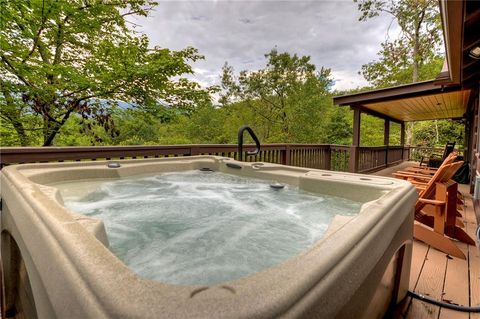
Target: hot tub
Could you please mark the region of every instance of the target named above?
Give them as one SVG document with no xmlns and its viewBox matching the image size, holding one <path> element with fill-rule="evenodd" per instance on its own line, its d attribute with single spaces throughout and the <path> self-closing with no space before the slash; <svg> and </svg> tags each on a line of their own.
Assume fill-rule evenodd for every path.
<svg viewBox="0 0 480 319">
<path fill-rule="evenodd" d="M 22 313 L 31 318 L 278 318 L 373 318 L 382 316 L 406 295 L 409 279 L 412 243 L 413 211 L 417 193 L 409 183 L 388 178 L 285 166 L 267 163 L 246 163 L 216 156 L 193 156 L 189 157 L 119 161 L 120 167 L 108 161 L 14 165 L 4 168 L 1 173 L 2 212 L 1 217 L 1 242 L 6 308 L 9 314 Z M 187 175 L 199 170 L 250 178 L 274 184 L 273 192 L 282 192 L 284 186 L 307 196 L 320 195 L 335 201 L 359 202 L 359 213 L 344 214 L 336 208 L 326 230 L 315 234 L 315 241 L 290 257 L 281 259 L 277 263 L 228 277 L 209 277 L 204 281 L 195 277 L 180 280 L 167 274 L 161 277 L 139 270 L 118 253 L 111 237 L 107 220 L 102 221 L 103 215 L 95 216 L 74 210 L 66 200 L 70 182 L 82 187 L 73 188 L 80 198 L 89 195 L 99 184 L 183 172 Z M 302 230 L 286 229 L 291 236 L 282 237 L 286 246 L 297 237 L 303 238 Z M 265 244 L 265 256 L 271 248 Z M 280 204 L 279 214 L 284 213 Z"/>
</svg>

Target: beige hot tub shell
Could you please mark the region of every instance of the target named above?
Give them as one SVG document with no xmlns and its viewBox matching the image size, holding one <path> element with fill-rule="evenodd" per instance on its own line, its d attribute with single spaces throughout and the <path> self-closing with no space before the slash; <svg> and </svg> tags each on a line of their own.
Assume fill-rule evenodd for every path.
<svg viewBox="0 0 480 319">
<path fill-rule="evenodd" d="M 4 168 L 1 173 L 1 196 L 3 204 L 1 216 L 2 241 L 1 246 L 5 285 L 6 309 L 41 318 L 325 318 L 369 318 L 382 317 L 386 310 L 405 296 L 410 272 L 413 214 L 416 192 L 410 184 L 403 181 L 386 178 L 294 167 L 265 163 L 245 163 L 214 156 L 194 156 L 190 157 L 120 161 L 121 168 L 108 168 L 105 162 L 85 162 L 17 165 Z M 308 191 L 344 197 L 364 203 L 358 216 L 354 218 L 335 218 L 325 236 L 311 248 L 281 264 L 243 278 L 212 286 L 181 286 L 147 280 L 137 275 L 110 252 L 104 227 L 101 221 L 74 213 L 64 208 L 59 192 L 52 184 L 75 180 L 120 178 L 134 175 L 198 169 L 204 167 L 228 173 L 266 179 L 296 185 Z M 229 168 L 226 163 L 238 164 L 242 169 Z"/>
</svg>

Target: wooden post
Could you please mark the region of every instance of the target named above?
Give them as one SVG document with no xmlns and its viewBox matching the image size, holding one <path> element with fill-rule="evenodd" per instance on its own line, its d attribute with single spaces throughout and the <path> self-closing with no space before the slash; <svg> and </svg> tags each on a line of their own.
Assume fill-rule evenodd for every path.
<svg viewBox="0 0 480 319">
<path fill-rule="evenodd" d="M 386 148 L 385 153 L 385 167 L 387 167 L 389 163 L 388 158 L 389 160 L 389 145 L 390 127 L 390 121 L 389 119 L 385 119 L 384 122 L 384 144 Z"/>
<path fill-rule="evenodd" d="M 291 152 L 290 147 L 287 143 L 285 150 L 285 165 L 290 165 L 291 163 Z"/>
<path fill-rule="evenodd" d="M 328 147 L 325 151 L 324 155 L 325 157 L 325 165 L 324 169 L 329 170 L 331 170 L 331 145 L 328 145 Z"/>
<path fill-rule="evenodd" d="M 290 149 L 289 145 L 285 145 L 285 148 L 283 150 L 279 150 L 281 151 L 281 164 L 284 165 L 290 165 Z"/>
<path fill-rule="evenodd" d="M 404 146 L 405 144 L 405 122 L 401 122 L 401 126 L 400 145 Z"/>
<path fill-rule="evenodd" d="M 354 112 L 353 123 L 353 134 L 352 145 L 350 149 L 349 171 L 352 172 L 356 172 L 358 171 L 358 167 L 360 139 L 360 131 L 361 113 L 360 109 L 358 107 L 354 107 L 356 108 L 353 108 Z"/>
<path fill-rule="evenodd" d="M 402 121 L 401 124 L 400 140 L 400 144 L 402 147 L 402 159 L 404 160 L 408 160 L 409 158 L 409 150 L 408 152 L 408 156 L 406 159 L 405 145 L 405 122 Z"/>
<path fill-rule="evenodd" d="M 446 208 L 446 212 L 447 212 L 445 220 L 446 220 L 446 233 L 448 236 L 455 237 L 455 230 L 456 222 L 457 214 L 456 216 L 457 210 L 457 199 L 458 185 L 454 180 L 450 180 L 445 183 L 447 193 Z"/>
<path fill-rule="evenodd" d="M 384 145 L 387 146 L 389 145 L 390 126 L 390 120 L 386 119 L 384 121 Z"/>
<path fill-rule="evenodd" d="M 434 225 L 433 227 L 435 232 L 436 232 L 443 235 L 445 232 L 445 213 L 446 207 L 445 207 L 447 196 L 447 188 L 445 184 L 443 183 L 436 183 L 435 195 L 435 199 L 439 201 L 445 202 L 445 204 L 443 205 L 435 205 Z"/>
</svg>

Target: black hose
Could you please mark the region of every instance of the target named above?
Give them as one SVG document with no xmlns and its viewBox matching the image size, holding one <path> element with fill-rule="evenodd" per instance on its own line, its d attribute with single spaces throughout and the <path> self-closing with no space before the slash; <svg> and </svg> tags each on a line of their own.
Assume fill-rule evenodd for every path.
<svg viewBox="0 0 480 319">
<path fill-rule="evenodd" d="M 476 306 L 470 307 L 461 305 L 453 304 L 437 300 L 429 297 L 409 290 L 408 295 L 412 297 L 428 303 L 429 303 L 442 307 L 458 311 L 465 312 L 480 312 L 480 306 Z"/>
</svg>

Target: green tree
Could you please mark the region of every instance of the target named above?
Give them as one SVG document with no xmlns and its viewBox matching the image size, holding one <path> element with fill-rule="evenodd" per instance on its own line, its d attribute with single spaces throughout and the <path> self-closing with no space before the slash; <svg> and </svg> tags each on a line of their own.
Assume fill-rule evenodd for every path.
<svg viewBox="0 0 480 319">
<path fill-rule="evenodd" d="M 461 148 L 464 144 L 464 125 L 456 121 L 446 120 L 438 120 L 433 123 L 430 121 L 424 121 L 416 123 L 414 130 L 414 138 L 413 144 L 417 145 L 433 147 L 443 147 L 448 142 L 455 142 L 457 148 Z"/>
<path fill-rule="evenodd" d="M 246 107 L 250 108 L 255 115 L 262 119 L 263 139 L 267 141 L 295 142 L 320 141 L 322 132 L 321 128 L 325 123 L 325 115 L 321 113 L 326 111 L 326 104 L 330 104 L 328 89 L 332 82 L 330 78 L 330 70 L 322 67 L 318 72 L 310 61 L 310 57 L 306 56 L 300 57 L 286 53 L 278 53 L 275 48 L 265 55 L 267 62 L 266 68 L 256 71 L 241 71 L 237 78 L 234 74 L 233 68 L 225 64 L 222 76 L 222 86 L 223 90 L 220 100 L 223 106 L 234 101 L 242 101 Z"/>
<path fill-rule="evenodd" d="M 443 59 L 440 55 L 440 46 L 442 42 L 442 30 L 437 0 L 353 0 L 358 4 L 358 8 L 361 12 L 360 21 L 365 21 L 384 13 L 391 15 L 400 28 L 401 32 L 399 38 L 392 40 L 387 39 L 382 45 L 382 49 L 379 53 L 379 60 L 362 66 L 362 73 L 369 82 L 378 87 L 382 87 L 402 84 L 434 78 L 438 73 L 442 65 Z"/>
<path fill-rule="evenodd" d="M 159 104 L 172 106 L 189 112 L 199 103 L 204 103 L 210 99 L 208 91 L 199 89 L 199 85 L 179 76 L 193 72 L 189 63 L 202 58 L 193 47 L 175 51 L 157 47 L 150 48 L 148 38 L 127 28 L 127 17 L 131 15 L 146 16 L 156 3 L 151 0 L 107 0 L 103 1 L 65 0 L 2 0 L 0 14 L 0 116 L 2 121 L 8 123 L 16 132 L 21 145 L 28 145 L 29 139 L 26 128 L 26 119 L 33 114 L 41 118 L 40 125 L 31 129 L 42 129 L 43 145 L 51 145 L 63 126 L 73 114 L 77 114 L 81 122 L 94 122 L 112 133 L 118 133 L 112 120 L 112 112 L 120 101 L 126 101 L 138 108 L 158 108 Z"/>
<path fill-rule="evenodd" d="M 361 146 L 373 146 L 384 145 L 384 120 L 380 118 L 367 114 L 361 114 L 360 140 Z"/>
<path fill-rule="evenodd" d="M 327 137 L 327 143 L 333 144 L 346 145 L 350 145 L 352 142 L 352 122 L 353 114 L 349 108 L 343 107 L 333 106 L 332 109 L 329 122 L 328 122 L 326 127 Z"/>
</svg>

